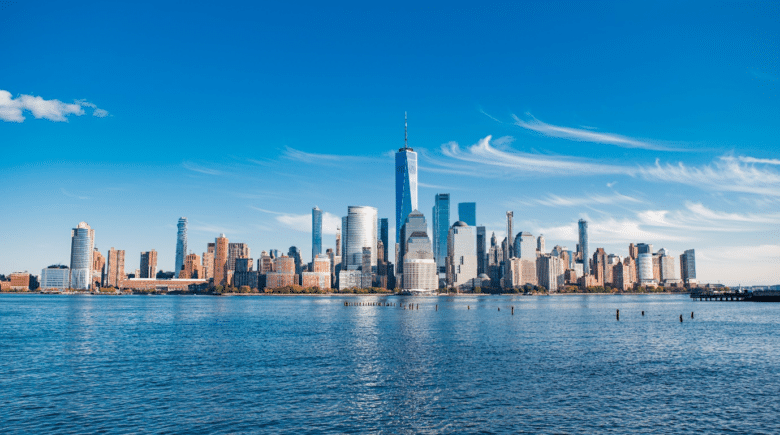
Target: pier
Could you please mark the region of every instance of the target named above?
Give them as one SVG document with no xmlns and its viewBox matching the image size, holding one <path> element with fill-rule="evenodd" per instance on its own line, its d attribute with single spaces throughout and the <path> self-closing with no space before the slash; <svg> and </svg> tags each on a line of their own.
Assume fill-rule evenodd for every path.
<svg viewBox="0 0 780 435">
<path fill-rule="evenodd" d="M 760 290 L 762 291 L 734 292 L 690 292 L 690 298 L 700 301 L 738 301 L 761 302 L 780 302 L 780 291 L 768 290 Z"/>
</svg>

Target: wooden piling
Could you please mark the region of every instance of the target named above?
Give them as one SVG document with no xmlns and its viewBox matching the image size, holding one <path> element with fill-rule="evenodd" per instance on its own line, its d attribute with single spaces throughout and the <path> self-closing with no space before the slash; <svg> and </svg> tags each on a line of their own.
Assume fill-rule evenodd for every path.
<svg viewBox="0 0 780 435">
<path fill-rule="evenodd" d="M 682 323 L 683 322 L 683 318 L 682 313 L 679 317 L 679 321 Z"/>
<path fill-rule="evenodd" d="M 514 315 L 514 306 L 512 306 L 511 309 L 511 315 Z"/>
<path fill-rule="evenodd" d="M 616 320 L 618 321 L 620 320 L 619 315 L 619 309 L 617 309 L 616 316 Z"/>
<path fill-rule="evenodd" d="M 436 304 L 435 310 L 438 311 L 438 305 Z"/>
<path fill-rule="evenodd" d="M 641 311 L 641 315 L 644 316 L 645 314 L 645 312 L 643 311 Z"/>
<path fill-rule="evenodd" d="M 691 319 L 695 318 L 694 317 L 694 312 L 691 312 Z"/>
</svg>

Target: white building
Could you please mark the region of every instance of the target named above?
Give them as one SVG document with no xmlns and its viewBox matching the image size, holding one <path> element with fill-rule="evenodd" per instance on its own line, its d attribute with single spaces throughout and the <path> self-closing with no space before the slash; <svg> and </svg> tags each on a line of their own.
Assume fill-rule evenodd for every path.
<svg viewBox="0 0 780 435">
<path fill-rule="evenodd" d="M 438 287 L 438 275 L 430 240 L 426 233 L 418 231 L 411 234 L 407 240 L 407 251 L 404 256 L 402 288 L 405 293 L 416 294 L 432 294 Z"/>
<path fill-rule="evenodd" d="M 94 244 L 94 232 L 86 222 L 80 222 L 77 227 L 72 230 L 72 239 L 70 269 L 69 287 L 75 289 L 79 289 L 83 290 L 91 288 Z"/>
<path fill-rule="evenodd" d="M 477 278 L 476 234 L 475 227 L 468 226 L 464 221 L 458 221 L 450 228 L 448 236 L 447 279 L 447 286 L 462 291 L 468 291 L 473 290 L 473 279 Z"/>
<path fill-rule="evenodd" d="M 532 234 L 525 232 L 519 232 L 515 238 L 514 243 L 514 257 L 518 258 L 531 259 L 535 258 L 537 254 L 537 241 Z"/>
<path fill-rule="evenodd" d="M 566 269 L 563 260 L 559 257 L 558 257 L 547 254 L 539 257 L 537 261 L 538 281 L 540 286 L 547 288 L 548 291 L 552 292 L 556 292 L 564 286 L 565 280 L 564 274 Z"/>
<path fill-rule="evenodd" d="M 376 272 L 377 260 L 376 252 L 377 240 L 377 209 L 373 207 L 363 206 L 348 206 L 348 215 L 342 218 L 342 268 L 349 270 L 361 270 L 363 263 L 363 248 L 371 248 L 371 256 L 370 263 L 373 270 L 363 271 L 366 273 Z"/>
<path fill-rule="evenodd" d="M 653 257 L 651 253 L 639 253 L 637 260 L 637 280 L 640 286 L 657 286 L 658 282 L 654 279 L 653 268 Z"/>
<path fill-rule="evenodd" d="M 45 290 L 63 290 L 69 287 L 69 270 L 67 266 L 54 265 L 41 270 L 40 285 L 40 289 Z"/>
</svg>

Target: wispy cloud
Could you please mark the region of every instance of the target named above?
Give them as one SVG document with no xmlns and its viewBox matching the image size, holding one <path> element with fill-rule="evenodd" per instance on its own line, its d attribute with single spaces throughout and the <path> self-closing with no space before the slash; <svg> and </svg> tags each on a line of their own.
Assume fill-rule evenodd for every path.
<svg viewBox="0 0 780 435">
<path fill-rule="evenodd" d="M 74 101 L 81 106 L 88 107 L 93 109 L 93 116 L 97 117 L 102 118 L 109 116 L 109 112 L 106 110 L 98 108 L 95 104 L 82 99 Z"/>
<path fill-rule="evenodd" d="M 530 113 L 526 113 L 531 119 L 526 121 L 521 119 L 515 115 L 511 115 L 515 119 L 514 125 L 539 133 L 545 136 L 561 138 L 577 141 L 598 143 L 614 145 L 625 148 L 635 148 L 659 151 L 683 151 L 680 149 L 674 149 L 652 141 L 633 138 L 613 133 L 606 133 L 593 131 L 589 129 L 585 129 L 559 126 L 546 123 L 534 118 Z"/>
<path fill-rule="evenodd" d="M 604 195 L 584 194 L 581 196 L 567 197 L 563 197 L 555 195 L 549 195 L 545 198 L 535 200 L 539 204 L 549 206 L 558 206 L 562 207 L 581 206 L 596 204 L 609 204 L 632 203 L 638 203 L 643 202 L 636 198 L 615 192 L 610 195 Z"/>
<path fill-rule="evenodd" d="M 362 156 L 329 154 L 311 153 L 302 151 L 289 147 L 285 147 L 282 156 L 288 159 L 307 163 L 326 164 L 356 163 L 363 162 L 368 162 L 376 160 L 376 158 Z"/>
<path fill-rule="evenodd" d="M 214 234 L 225 234 L 229 236 L 232 234 L 241 234 L 241 232 L 237 230 L 217 225 L 210 224 L 206 223 L 190 221 L 187 227 L 189 231 L 204 232 Z"/>
<path fill-rule="evenodd" d="M 184 168 L 192 171 L 201 173 L 209 175 L 222 175 L 222 172 L 218 170 L 204 167 L 197 164 L 189 161 L 185 161 L 181 164 Z"/>
<path fill-rule="evenodd" d="M 780 173 L 768 167 L 759 167 L 751 163 L 746 163 L 742 160 L 750 157 L 737 158 L 732 156 L 722 156 L 709 164 L 700 166 L 688 166 L 681 162 L 663 164 L 657 159 L 654 164 L 631 166 L 596 162 L 586 159 L 568 156 L 553 156 L 520 152 L 507 147 L 501 151 L 491 145 L 491 136 L 486 136 L 476 144 L 463 149 L 456 143 L 452 142 L 442 145 L 441 151 L 444 156 L 452 158 L 456 162 L 443 160 L 430 160 L 437 168 L 426 168 L 431 171 L 471 176 L 489 176 L 499 178 L 510 176 L 517 177 L 543 175 L 560 176 L 597 175 L 622 175 L 630 177 L 640 177 L 648 181 L 685 184 L 707 190 L 725 192 L 738 192 L 772 196 L 780 196 Z M 474 163 L 489 166 L 489 170 L 475 167 Z"/>
<path fill-rule="evenodd" d="M 754 163 L 763 164 L 776 165 L 780 165 L 780 159 L 764 159 L 749 157 L 741 156 L 738 158 L 740 162 L 747 163 Z"/>
<path fill-rule="evenodd" d="M 70 193 L 63 188 L 59 189 L 61 190 L 62 194 L 68 197 L 83 200 L 87 200 L 91 199 L 90 197 L 86 196 L 82 196 Z"/>
<path fill-rule="evenodd" d="M 312 214 L 294 214 L 269 210 L 253 206 L 249 206 L 249 208 L 265 213 L 275 215 L 275 220 L 279 223 L 288 228 L 297 231 L 307 233 L 311 233 L 312 229 Z M 329 212 L 323 212 L 323 234 L 335 235 L 337 227 L 341 226 L 341 218 Z"/>
</svg>

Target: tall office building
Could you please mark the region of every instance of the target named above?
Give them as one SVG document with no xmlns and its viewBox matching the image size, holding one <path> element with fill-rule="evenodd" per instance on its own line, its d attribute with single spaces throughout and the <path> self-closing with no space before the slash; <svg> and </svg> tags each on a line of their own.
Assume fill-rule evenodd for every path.
<svg viewBox="0 0 780 435">
<path fill-rule="evenodd" d="M 582 219 L 580 219 L 578 223 L 579 235 L 579 242 L 578 247 L 580 256 L 583 262 L 583 271 L 584 275 L 588 275 L 590 272 L 589 260 L 588 239 L 588 222 Z"/>
<path fill-rule="evenodd" d="M 380 218 L 378 222 L 378 236 L 382 243 L 383 247 L 383 258 L 385 262 L 389 261 L 388 257 L 389 229 L 389 220 L 386 218 Z"/>
<path fill-rule="evenodd" d="M 536 240 L 533 235 L 527 232 L 519 232 L 514 239 L 514 257 L 530 260 L 535 260 L 536 256 L 537 246 Z"/>
<path fill-rule="evenodd" d="M 417 170 L 417 154 L 413 149 L 408 146 L 408 140 L 406 114 L 405 115 L 405 132 L 404 147 L 398 150 L 395 156 L 396 182 L 396 243 L 400 243 L 400 229 L 405 221 L 406 217 L 414 210 L 418 209 L 417 193 L 418 181 Z"/>
<path fill-rule="evenodd" d="M 436 194 L 432 215 L 433 251 L 437 267 L 437 271 L 440 275 L 446 273 L 447 242 L 450 224 L 450 194 Z"/>
<path fill-rule="evenodd" d="M 299 275 L 299 277 L 302 272 L 303 266 L 302 257 L 300 249 L 295 246 L 291 246 L 288 250 L 287 256 L 293 259 L 295 266 L 295 273 Z"/>
<path fill-rule="evenodd" d="M 653 245 L 651 244 L 640 243 L 636 245 L 636 249 L 639 255 L 644 253 L 653 255 Z"/>
<path fill-rule="evenodd" d="M 513 251 L 512 241 L 514 237 L 513 228 L 513 211 L 506 211 L 506 225 L 507 229 L 506 234 L 506 242 L 503 248 L 504 252 L 503 253 L 505 263 L 508 264 L 508 259 L 513 257 L 516 255 Z"/>
<path fill-rule="evenodd" d="M 187 254 L 187 217 L 181 217 L 178 222 L 177 227 L 178 228 L 177 235 L 176 255 L 175 262 L 174 277 L 178 277 L 179 271 L 181 271 L 184 263 L 185 257 Z"/>
<path fill-rule="evenodd" d="M 458 203 L 458 220 L 464 222 L 468 225 L 473 227 L 476 226 L 476 203 L 472 202 L 465 203 Z"/>
<path fill-rule="evenodd" d="M 357 270 L 361 268 L 363 264 L 363 248 L 368 247 L 372 250 L 370 262 L 372 269 L 376 269 L 377 259 L 376 251 L 377 239 L 377 208 L 366 206 L 348 206 L 348 215 L 342 218 L 342 269 L 351 270 Z M 373 271 L 363 271 L 364 273 Z"/>
<path fill-rule="evenodd" d="M 52 265 L 45 269 L 42 269 L 40 279 L 40 288 L 47 290 L 64 290 L 68 287 L 69 271 L 68 267 L 63 265 Z"/>
<path fill-rule="evenodd" d="M 476 247 L 477 257 L 478 275 L 487 274 L 487 247 L 486 228 L 483 226 L 476 227 L 477 232 L 476 241 L 477 246 Z"/>
<path fill-rule="evenodd" d="M 72 238 L 69 287 L 75 289 L 80 289 L 85 290 L 90 288 L 91 284 L 93 260 L 92 256 L 94 248 L 94 230 L 85 222 L 81 222 L 72 231 Z"/>
<path fill-rule="evenodd" d="M 113 247 L 109 250 L 107 264 L 107 272 L 105 281 L 105 285 L 109 287 L 119 287 L 120 283 L 125 279 L 125 250 L 115 250 Z"/>
<path fill-rule="evenodd" d="M 637 279 L 640 285 L 645 286 L 649 285 L 654 286 L 658 283 L 654 278 L 652 253 L 639 253 L 637 261 Z"/>
<path fill-rule="evenodd" d="M 413 210 L 406 218 L 404 223 L 401 228 L 401 237 L 399 245 L 399 257 L 398 261 L 397 274 L 403 274 L 403 259 L 408 250 L 407 243 L 412 234 L 416 232 L 425 233 L 428 238 L 427 227 L 427 223 L 422 213 L 417 210 Z"/>
<path fill-rule="evenodd" d="M 432 249 L 431 242 L 425 230 L 410 233 L 405 245 L 407 249 L 406 253 L 402 255 L 403 270 L 404 270 L 401 286 L 405 293 L 418 294 L 432 294 L 438 287 L 438 281 L 435 262 Z"/>
<path fill-rule="evenodd" d="M 312 262 L 318 255 L 322 254 L 322 219 L 323 215 L 321 210 L 316 206 L 312 210 Z"/>
<path fill-rule="evenodd" d="M 546 254 L 545 249 L 546 251 L 545 240 L 544 235 L 540 235 L 537 239 L 537 250 L 539 251 L 540 255 Z"/>
<path fill-rule="evenodd" d="M 223 286 L 228 284 L 227 277 L 228 267 L 228 252 L 229 240 L 225 236 L 225 234 L 221 234 L 220 237 L 215 239 L 214 266 L 213 274 L 214 280 L 214 286 Z"/>
<path fill-rule="evenodd" d="M 154 249 L 150 251 L 144 252 L 141 253 L 140 262 L 140 278 L 155 278 L 157 271 L 157 253 Z M 178 276 L 178 272 L 176 272 L 174 276 Z"/>
<path fill-rule="evenodd" d="M 468 226 L 464 221 L 457 221 L 450 229 L 448 235 L 448 246 L 447 269 L 446 277 L 448 287 L 456 289 L 458 291 L 473 289 L 473 281 L 477 276 L 476 236 L 473 226 Z"/>
<path fill-rule="evenodd" d="M 686 251 L 680 256 L 680 269 L 681 277 L 682 281 L 686 284 L 696 284 L 696 273 L 695 252 L 694 248 Z"/>
</svg>

